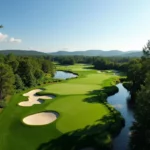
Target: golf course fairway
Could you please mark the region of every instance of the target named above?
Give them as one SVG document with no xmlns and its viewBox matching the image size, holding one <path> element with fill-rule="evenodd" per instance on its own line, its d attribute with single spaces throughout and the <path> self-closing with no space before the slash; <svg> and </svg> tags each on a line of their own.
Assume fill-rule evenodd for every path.
<svg viewBox="0 0 150 150">
<path fill-rule="evenodd" d="M 118 77 L 114 75 L 114 73 L 97 72 L 97 70 L 92 69 L 92 66 L 81 64 L 66 67 L 62 66 L 58 66 L 58 69 L 71 71 L 80 74 L 78 78 L 66 80 L 58 83 L 47 84 L 42 87 L 37 87 L 46 89 L 36 94 L 41 95 L 54 95 L 57 97 L 45 101 L 41 104 L 36 104 L 29 107 L 22 107 L 17 104 L 23 101 L 25 101 L 29 98 L 23 96 L 23 94 L 31 90 L 24 91 L 18 94 L 13 95 L 9 102 L 7 106 L 0 114 L 0 150 L 71 150 L 75 150 L 93 146 L 102 148 L 102 150 L 111 147 L 111 136 L 115 135 L 121 127 L 121 118 L 120 114 L 116 111 L 109 105 L 102 98 L 104 94 L 99 94 L 100 90 L 103 91 L 114 84 Z M 28 125 L 23 122 L 23 120 L 25 117 L 46 111 L 45 112 L 51 111 L 55 111 L 59 114 L 58 118 L 53 122 L 49 124 L 40 126 Z"/>
</svg>

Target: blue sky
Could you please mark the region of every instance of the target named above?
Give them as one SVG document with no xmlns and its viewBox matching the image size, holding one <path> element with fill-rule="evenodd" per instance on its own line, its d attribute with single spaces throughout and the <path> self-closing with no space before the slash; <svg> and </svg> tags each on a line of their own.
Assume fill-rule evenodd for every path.
<svg viewBox="0 0 150 150">
<path fill-rule="evenodd" d="M 150 38 L 150 0 L 0 0 L 0 24 L 3 24 L 4 28 L 0 30 L 0 49 L 32 49 L 46 52 L 50 52 L 54 51 L 63 50 L 73 51 L 78 50 L 99 49 L 104 50 L 121 50 L 125 51 L 130 50 L 141 50 L 142 48 Z"/>
</svg>

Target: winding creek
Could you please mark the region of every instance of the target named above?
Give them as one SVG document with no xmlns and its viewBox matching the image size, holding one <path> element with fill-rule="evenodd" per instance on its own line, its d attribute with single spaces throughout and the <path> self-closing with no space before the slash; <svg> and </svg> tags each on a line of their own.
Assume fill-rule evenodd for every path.
<svg viewBox="0 0 150 150">
<path fill-rule="evenodd" d="M 119 90 L 120 91 L 112 96 L 109 96 L 107 99 L 108 103 L 114 106 L 122 115 L 125 120 L 125 125 L 124 127 L 119 134 L 113 141 L 113 150 L 128 150 L 128 146 L 130 133 L 130 128 L 134 120 L 133 111 L 131 107 L 129 105 L 127 100 L 130 98 L 130 93 L 123 87 L 122 83 L 120 83 L 116 85 L 118 88 Z"/>
<path fill-rule="evenodd" d="M 129 104 L 128 105 L 128 100 L 130 97 L 130 93 L 123 87 L 122 83 L 120 83 L 116 85 L 118 88 L 119 89 L 118 93 L 117 93 L 113 95 L 108 97 L 107 99 L 108 103 L 115 107 L 122 115 L 125 120 L 125 125 L 117 137 L 113 139 L 113 150 L 128 150 L 128 146 L 130 134 L 130 128 L 134 120 L 133 111 Z M 74 78 L 78 76 L 72 73 L 61 71 L 57 71 L 55 74 L 54 78 L 57 79 L 63 79 Z M 115 73 L 116 75 L 116 72 Z"/>
</svg>

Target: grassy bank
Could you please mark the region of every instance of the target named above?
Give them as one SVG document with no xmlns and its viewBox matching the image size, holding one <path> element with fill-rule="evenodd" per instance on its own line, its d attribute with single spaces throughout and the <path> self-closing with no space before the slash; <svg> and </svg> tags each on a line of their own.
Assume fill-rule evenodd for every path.
<svg viewBox="0 0 150 150">
<path fill-rule="evenodd" d="M 1 132 L 0 137 L 0 150 L 9 150 L 13 149 L 18 150 L 47 150 L 51 149 L 56 150 L 70 150 L 82 148 L 88 146 L 93 146 L 98 147 L 102 149 L 106 149 L 111 147 L 111 137 L 115 135 L 120 129 L 122 125 L 122 119 L 120 115 L 114 108 L 107 104 L 106 100 L 107 96 L 114 94 L 118 90 L 115 86 L 111 86 L 118 80 L 118 77 L 113 75 L 110 73 L 99 73 L 90 66 L 86 65 L 74 65 L 67 68 L 63 66 L 59 66 L 58 69 L 64 69 L 69 70 L 75 72 L 79 74 L 78 78 L 68 80 L 57 83 L 47 85 L 41 88 L 46 89 L 39 95 L 53 93 L 57 97 L 51 100 L 45 100 L 45 102 L 40 105 L 35 105 L 31 107 L 21 107 L 16 104 L 21 101 L 26 100 L 26 97 L 22 96 L 23 92 L 14 95 L 9 102 L 7 107 L 0 115 L 0 128 Z M 54 122 L 48 125 L 40 126 L 29 126 L 25 125 L 22 121 L 23 118 L 31 114 L 48 110 L 52 110 L 57 111 L 60 115 L 58 119 Z"/>
</svg>

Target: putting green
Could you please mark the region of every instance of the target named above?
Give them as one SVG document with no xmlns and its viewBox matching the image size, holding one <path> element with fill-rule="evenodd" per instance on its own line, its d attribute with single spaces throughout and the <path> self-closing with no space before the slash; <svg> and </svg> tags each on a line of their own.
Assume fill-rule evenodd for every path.
<svg viewBox="0 0 150 150">
<path fill-rule="evenodd" d="M 48 110 L 56 110 L 57 112 L 61 112 L 61 116 L 59 120 L 58 120 L 56 124 L 56 128 L 63 133 L 68 132 L 75 130 L 84 128 L 88 125 L 91 125 L 96 124 L 96 121 L 105 115 L 109 114 L 109 111 L 104 105 L 92 104 L 82 101 L 89 97 L 88 96 L 82 95 L 73 95 L 71 96 L 66 96 L 62 98 L 59 98 L 46 108 Z"/>
<path fill-rule="evenodd" d="M 41 92 L 42 94 L 47 93 L 51 93 L 56 94 L 56 98 L 49 100 L 45 101 L 42 105 L 35 105 L 31 107 L 24 107 L 17 106 L 18 103 L 26 99 L 26 97 L 23 97 L 22 94 L 28 91 L 13 95 L 7 107 L 3 111 L 0 115 L 0 150 L 12 150 L 10 149 L 18 150 L 22 149 L 23 150 L 45 150 L 43 149 L 38 149 L 42 143 L 46 143 L 52 140 L 52 139 L 56 139 L 60 136 L 65 133 L 72 132 L 76 130 L 81 130 L 87 127 L 87 126 L 91 126 L 95 125 L 99 123 L 104 124 L 108 123 L 104 121 L 97 121 L 107 115 L 111 115 L 107 107 L 102 103 L 91 103 L 87 102 L 88 99 L 92 99 L 95 94 L 93 91 L 98 90 L 106 86 L 111 85 L 112 82 L 116 77 L 109 73 L 97 73 L 97 71 L 92 69 L 90 66 L 79 64 L 78 65 L 70 66 L 69 65 L 68 69 L 76 72 L 80 74 L 79 78 L 75 79 L 71 79 L 60 83 L 50 84 L 41 88 L 45 88 L 45 91 Z M 24 117 L 40 112 L 44 111 L 47 110 L 52 111 L 56 111 L 60 114 L 57 120 L 50 124 L 42 126 L 30 126 L 26 125 L 21 121 Z M 103 141 L 104 143 L 110 141 L 109 132 Z M 67 67 L 62 66 L 59 66 L 59 70 Z"/>
</svg>

